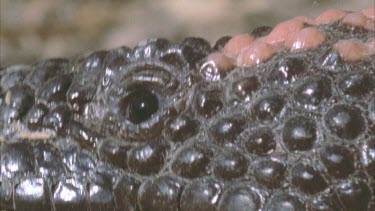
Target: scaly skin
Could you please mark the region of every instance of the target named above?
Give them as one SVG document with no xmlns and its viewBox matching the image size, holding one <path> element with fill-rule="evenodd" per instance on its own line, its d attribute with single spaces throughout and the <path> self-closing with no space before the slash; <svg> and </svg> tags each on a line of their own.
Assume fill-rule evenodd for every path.
<svg viewBox="0 0 375 211">
<path fill-rule="evenodd" d="M 179 43 L 173 44 L 164 39 L 150 39 L 133 48 L 122 47 L 69 59 L 49 59 L 30 65 L 16 65 L 0 68 L 0 150 L 1 154 L 0 210 L 217 210 L 375 210 L 375 110 L 374 7 L 357 13 L 330 10 L 317 17 L 297 17 L 273 27 L 259 27 L 251 33 L 222 38 L 212 47 L 202 38 L 187 38 Z"/>
</svg>

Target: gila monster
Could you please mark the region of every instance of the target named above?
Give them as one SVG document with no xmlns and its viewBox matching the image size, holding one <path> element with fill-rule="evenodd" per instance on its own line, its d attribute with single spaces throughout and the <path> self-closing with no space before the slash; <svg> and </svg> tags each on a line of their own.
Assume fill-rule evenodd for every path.
<svg viewBox="0 0 375 211">
<path fill-rule="evenodd" d="M 16 64 L 0 68 L 0 210 L 66 210 L 193 211 L 256 210 L 375 210 L 375 7 L 357 12 L 350 12 L 334 9 L 323 12 L 317 17 L 296 17 L 281 23 L 274 27 L 261 26 L 246 34 L 222 37 L 213 46 L 203 38 L 189 37 L 176 43 L 160 38 L 147 40 L 132 48 L 125 46 L 70 58 L 51 58 L 28 65 Z"/>
</svg>

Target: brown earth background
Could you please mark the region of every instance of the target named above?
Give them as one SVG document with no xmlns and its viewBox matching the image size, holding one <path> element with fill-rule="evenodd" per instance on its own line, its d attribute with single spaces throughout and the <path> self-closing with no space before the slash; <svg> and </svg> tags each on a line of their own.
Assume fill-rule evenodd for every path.
<svg viewBox="0 0 375 211">
<path fill-rule="evenodd" d="M 149 38 L 156 37 L 167 38 L 174 43 L 188 36 L 197 36 L 205 38 L 213 44 L 217 39 L 225 35 L 231 35 L 250 31 L 257 26 L 265 25 L 273 26 L 278 22 L 299 15 L 305 15 L 316 16 L 323 11 L 330 8 L 335 8 L 353 11 L 357 11 L 375 4 L 374 0 L 230 0 L 126 0 L 122 1 L 116 0 L 91 1 L 87 0 L 0 0 L 0 67 L 16 63 L 32 63 L 38 60 L 51 57 L 66 57 L 101 49 L 107 49 L 125 45 L 133 48 L 139 41 Z"/>
</svg>

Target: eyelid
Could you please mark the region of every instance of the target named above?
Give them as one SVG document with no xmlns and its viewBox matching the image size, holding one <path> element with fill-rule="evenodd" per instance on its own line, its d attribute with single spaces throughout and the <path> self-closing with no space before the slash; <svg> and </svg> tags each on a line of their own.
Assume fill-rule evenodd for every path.
<svg viewBox="0 0 375 211">
<path fill-rule="evenodd" d="M 168 71 L 159 69 L 148 69 L 144 70 L 138 71 L 136 73 L 129 75 L 123 79 L 122 83 L 124 88 L 129 91 L 129 90 L 133 90 L 136 88 L 143 87 L 147 87 L 151 89 L 155 89 L 160 91 L 161 92 L 169 95 L 175 93 L 178 88 L 179 90 L 179 83 L 178 79 L 171 75 Z"/>
<path fill-rule="evenodd" d="M 149 83 L 161 86 L 167 86 L 171 79 L 169 75 L 166 76 L 161 74 L 150 73 L 148 70 L 148 72 L 144 72 L 140 74 L 133 75 L 131 78 L 131 81 L 135 83 Z"/>
</svg>

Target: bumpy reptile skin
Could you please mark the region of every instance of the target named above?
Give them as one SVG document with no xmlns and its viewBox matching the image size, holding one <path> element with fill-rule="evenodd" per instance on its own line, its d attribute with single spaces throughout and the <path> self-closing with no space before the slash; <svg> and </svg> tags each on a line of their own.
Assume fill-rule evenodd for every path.
<svg viewBox="0 0 375 211">
<path fill-rule="evenodd" d="M 375 61 L 371 52 L 356 58 L 332 46 L 342 40 L 350 40 L 364 44 L 374 39 L 374 30 L 368 27 L 345 24 L 341 19 L 322 24 L 306 21 L 301 28 L 301 37 L 305 36 L 304 29 L 324 34 L 318 46 L 301 41 L 306 49 L 297 51 L 280 48 L 262 56 L 254 48 L 271 49 L 268 44 L 260 43 L 241 51 L 246 55 L 254 55 L 260 59 L 256 64 L 232 55 L 237 46 L 230 46 L 231 37 L 223 37 L 212 47 L 205 39 L 189 38 L 175 44 L 163 39 L 153 39 L 143 42 L 134 48 L 122 47 L 69 59 L 49 59 L 30 65 L 14 65 L 2 68 L 0 72 L 0 151 L 1 155 L 0 210 L 137 210 L 148 211 L 275 210 L 375 210 Z M 261 40 L 273 31 L 271 27 L 259 27 L 249 34 L 241 37 L 241 42 L 250 42 L 254 39 Z"/>
</svg>

